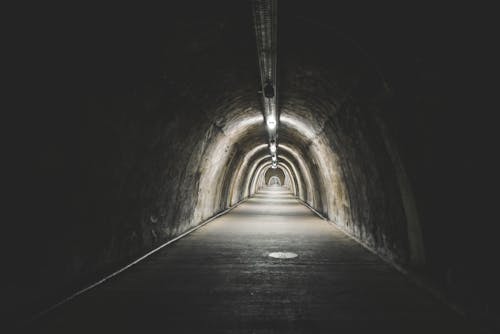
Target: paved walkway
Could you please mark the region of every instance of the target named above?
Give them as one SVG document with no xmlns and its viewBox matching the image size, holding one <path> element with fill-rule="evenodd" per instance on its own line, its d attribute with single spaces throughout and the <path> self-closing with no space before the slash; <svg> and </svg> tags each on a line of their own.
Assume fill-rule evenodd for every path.
<svg viewBox="0 0 500 334">
<path fill-rule="evenodd" d="M 41 333 L 315 333 L 440 333 L 465 333 L 465 327 L 460 318 L 425 292 L 415 287 L 402 275 L 331 225 L 320 219 L 281 188 L 268 188 L 230 212 L 199 229 L 102 285 L 80 296 L 52 312 L 33 324 L 34 332 Z M 299 256 L 287 259 L 269 257 L 271 252 L 292 252 Z"/>
</svg>

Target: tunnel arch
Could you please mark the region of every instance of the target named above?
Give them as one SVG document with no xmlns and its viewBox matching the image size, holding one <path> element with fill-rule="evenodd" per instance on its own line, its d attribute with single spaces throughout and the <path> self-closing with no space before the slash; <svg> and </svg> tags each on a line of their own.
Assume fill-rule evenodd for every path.
<svg viewBox="0 0 500 334">
<path fill-rule="evenodd" d="M 353 45 L 335 54 L 321 54 L 314 64 L 306 62 L 307 56 L 300 51 L 301 60 L 294 56 L 282 63 L 286 74 L 282 81 L 279 150 L 280 159 L 287 163 L 299 197 L 334 222 L 393 260 L 404 262 L 410 251 L 412 260 L 422 259 L 422 244 L 417 233 L 410 232 L 409 227 L 411 206 L 406 203 L 409 195 L 401 196 L 402 189 L 407 187 L 399 176 L 405 174 L 397 164 L 398 158 L 383 127 L 383 120 L 376 115 L 379 106 L 370 100 L 374 96 L 382 96 L 387 93 L 384 81 Z M 262 116 L 257 109 L 244 108 L 241 99 L 235 99 L 223 121 L 216 121 L 208 137 L 213 137 L 204 148 L 205 156 L 217 156 L 217 162 L 204 160 L 199 169 L 198 198 L 193 221 L 199 221 L 254 194 L 257 182 L 266 164 L 266 146 L 262 142 L 264 126 Z M 345 81 L 346 74 L 360 78 L 358 82 Z M 368 86 L 359 91 L 357 84 L 367 82 Z M 396 171 L 388 178 L 386 170 Z M 344 45 L 346 41 L 339 41 L 340 45 Z"/>
<path fill-rule="evenodd" d="M 263 150 L 259 151 L 254 158 L 247 171 L 245 176 L 245 180 L 242 185 L 244 192 L 244 196 L 248 196 L 252 195 L 253 188 L 251 187 L 252 181 L 255 177 L 256 171 L 262 162 L 267 159 L 268 161 L 271 157 L 268 155 L 267 148 L 263 148 Z M 293 164 L 288 159 L 290 169 L 293 170 L 294 178 L 295 182 L 298 187 L 300 193 L 304 186 L 301 182 L 301 176 L 297 174 L 298 172 Z M 287 158 L 281 154 L 279 159 L 287 161 Z"/>
<path fill-rule="evenodd" d="M 290 170 L 286 163 L 281 162 L 278 166 L 279 169 L 282 169 L 285 176 L 285 180 L 284 185 L 286 187 L 296 196 L 298 195 L 297 193 L 297 189 L 295 177 Z"/>
<path fill-rule="evenodd" d="M 291 182 L 295 196 L 302 199 L 304 198 L 304 185 L 301 176 L 296 169 L 296 167 L 292 164 L 288 158 L 282 155 L 280 158 L 280 166 L 286 170 L 288 175 L 290 176 Z"/>
<path fill-rule="evenodd" d="M 261 185 L 265 184 L 262 182 L 263 176 L 267 170 L 271 168 L 272 162 L 268 161 L 268 157 L 264 156 L 264 157 L 256 161 L 264 163 L 256 168 L 254 175 L 249 186 L 250 187 L 249 194 L 255 194 Z M 296 196 L 299 196 L 298 190 L 297 177 L 290 169 L 290 164 L 284 160 L 282 156 L 277 168 L 283 170 L 285 177 L 285 184 L 289 184 L 290 191 Z M 259 184 L 259 180 L 261 181 Z"/>
<path fill-rule="evenodd" d="M 271 165 L 268 155 L 264 155 L 258 159 L 256 159 L 250 171 L 247 176 L 246 181 L 246 187 L 248 187 L 248 193 L 250 196 L 254 194 L 256 190 L 255 183 L 256 185 L 257 178 L 264 168 Z M 299 192 L 298 196 L 307 196 L 302 191 L 311 185 L 304 185 L 302 174 L 301 176 L 300 171 L 301 170 L 297 170 L 294 164 L 293 158 L 289 159 L 286 154 L 280 154 L 280 161 L 279 165 L 285 165 L 291 172 L 292 178 L 297 185 L 297 188 Z"/>
<path fill-rule="evenodd" d="M 285 174 L 281 168 L 271 169 L 268 168 L 264 173 L 265 180 L 265 184 L 268 184 L 269 180 L 272 176 L 275 176 L 279 178 L 280 180 L 280 184 L 284 184 L 285 178 Z"/>
<path fill-rule="evenodd" d="M 268 181 L 267 186 L 282 186 L 281 180 L 278 176 L 274 175 L 270 177 Z"/>
<path fill-rule="evenodd" d="M 229 204 L 230 205 L 237 203 L 239 199 L 248 197 L 248 192 L 245 191 L 246 188 L 241 184 L 244 182 L 244 177 L 247 172 L 249 164 L 255 159 L 255 154 L 262 153 L 267 151 L 267 144 L 261 144 L 257 145 L 246 153 L 243 159 L 241 164 L 239 166 L 237 171 L 234 175 L 233 179 L 231 182 L 231 200 Z"/>
<path fill-rule="evenodd" d="M 294 177 L 290 171 L 290 170 L 287 165 L 282 163 L 279 167 L 283 169 L 285 174 L 285 186 L 289 188 L 294 195 L 297 196 L 297 189 L 295 183 Z"/>
<path fill-rule="evenodd" d="M 292 176 L 291 176 L 287 167 L 280 163 L 275 170 L 272 167 L 272 162 L 266 160 L 258 169 L 255 174 L 254 178 L 251 185 L 251 193 L 257 193 L 261 189 L 267 185 L 269 178 L 274 175 L 278 174 L 282 175 L 282 179 L 280 179 L 280 185 L 286 187 L 294 194 L 296 188 Z"/>
</svg>

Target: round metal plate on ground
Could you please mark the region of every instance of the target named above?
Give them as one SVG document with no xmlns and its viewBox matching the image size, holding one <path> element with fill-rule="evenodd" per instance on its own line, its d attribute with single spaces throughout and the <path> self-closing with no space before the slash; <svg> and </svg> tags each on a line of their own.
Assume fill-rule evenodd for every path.
<svg viewBox="0 0 500 334">
<path fill-rule="evenodd" d="M 294 258 L 298 256 L 296 253 L 290 252 L 271 252 L 273 253 L 269 253 L 269 257 L 275 258 L 284 259 Z"/>
</svg>

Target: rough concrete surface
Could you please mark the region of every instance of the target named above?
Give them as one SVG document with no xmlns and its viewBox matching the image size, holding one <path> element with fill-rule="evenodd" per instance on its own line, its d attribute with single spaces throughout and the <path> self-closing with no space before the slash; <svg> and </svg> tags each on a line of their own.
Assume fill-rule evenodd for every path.
<svg viewBox="0 0 500 334">
<path fill-rule="evenodd" d="M 140 333 L 413 333 L 474 333 L 458 315 L 413 285 L 401 274 L 330 224 L 320 219 L 291 195 L 287 189 L 275 186 L 264 189 L 254 197 L 227 214 L 204 226 L 104 284 L 71 301 L 33 323 L 27 331 L 33 333 L 116 333 L 129 332 Z M 296 258 L 280 259 L 269 257 L 271 252 L 292 252 L 298 254 Z"/>
</svg>

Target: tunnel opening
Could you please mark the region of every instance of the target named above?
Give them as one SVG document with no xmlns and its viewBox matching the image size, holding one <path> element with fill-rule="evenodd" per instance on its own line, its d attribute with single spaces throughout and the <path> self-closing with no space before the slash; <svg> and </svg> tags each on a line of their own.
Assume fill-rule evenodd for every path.
<svg viewBox="0 0 500 334">
<path fill-rule="evenodd" d="M 285 184 L 285 174 L 281 168 L 274 169 L 270 168 L 268 168 L 265 173 L 264 176 L 265 180 L 265 184 L 270 184 L 271 178 L 275 177 L 274 178 L 273 180 L 274 184 L 276 183 L 276 179 L 279 180 L 279 184 Z"/>
<path fill-rule="evenodd" d="M 268 182 L 268 186 L 272 186 L 281 187 L 281 181 L 279 177 L 275 176 L 271 176 L 271 177 Z"/>
</svg>

